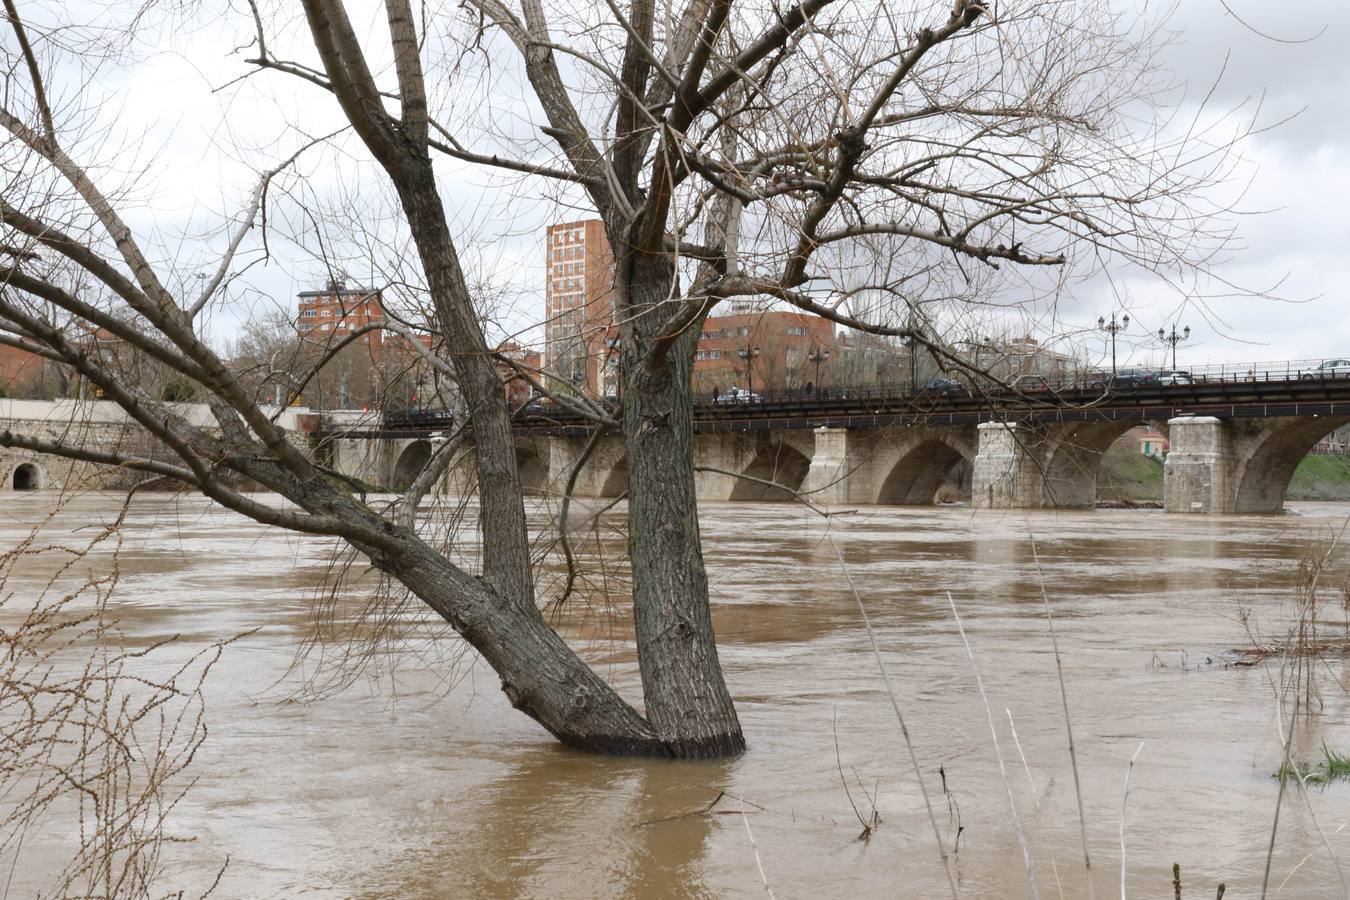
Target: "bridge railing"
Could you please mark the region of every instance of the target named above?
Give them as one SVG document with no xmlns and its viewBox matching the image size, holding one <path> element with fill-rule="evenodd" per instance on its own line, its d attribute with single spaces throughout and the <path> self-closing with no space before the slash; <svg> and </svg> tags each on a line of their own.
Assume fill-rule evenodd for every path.
<svg viewBox="0 0 1350 900">
<path fill-rule="evenodd" d="M 1115 372 L 1095 368 L 1051 374 L 1031 373 L 1002 377 L 1001 381 L 1014 387 L 1014 393 L 1030 395 L 1076 391 L 1101 391 L 1126 392 L 1137 388 L 1251 382 L 1350 380 L 1350 358 L 1331 358 L 1214 364 L 1175 369 L 1165 368 L 1121 367 Z M 711 407 L 766 403 L 787 404 L 846 399 L 879 400 L 928 396 L 948 398 L 966 393 L 1007 393 L 990 379 L 962 375 L 961 377 L 943 376 L 926 383 L 913 384 L 907 380 L 893 383 L 826 384 L 749 392 L 739 386 L 695 398 L 698 406 Z"/>
<path fill-rule="evenodd" d="M 1198 366 L 1187 370 L 1194 380 L 1206 382 L 1263 382 L 1301 380 L 1325 380 L 1350 378 L 1350 359 L 1309 359 L 1305 360 L 1272 361 L 1248 363 L 1233 363 Z"/>
<path fill-rule="evenodd" d="M 906 379 L 898 382 L 849 384 L 831 383 L 750 392 L 738 385 L 695 395 L 695 403 L 705 413 L 730 412 L 748 405 L 772 405 L 782 407 L 807 407 L 855 400 L 870 405 L 988 398 L 1029 398 L 1052 402 L 1066 394 L 1077 394 L 1075 402 L 1082 400 L 1082 394 L 1120 395 L 1140 391 L 1176 388 L 1179 395 L 1196 386 L 1249 383 L 1350 381 L 1350 358 L 1333 358 L 1214 364 L 1170 369 L 1122 367 L 1115 372 L 1096 368 L 1050 374 L 1031 373 L 1007 376 L 1001 380 L 1014 388 L 1011 394 L 999 384 L 982 377 L 944 375 L 918 385 Z M 452 428 L 455 418 L 447 410 L 422 407 L 383 412 L 383 427 L 420 430 Z M 534 399 L 516 412 L 518 419 L 567 417 L 546 400 Z M 615 399 L 607 399 L 603 403 L 617 409 Z"/>
</svg>

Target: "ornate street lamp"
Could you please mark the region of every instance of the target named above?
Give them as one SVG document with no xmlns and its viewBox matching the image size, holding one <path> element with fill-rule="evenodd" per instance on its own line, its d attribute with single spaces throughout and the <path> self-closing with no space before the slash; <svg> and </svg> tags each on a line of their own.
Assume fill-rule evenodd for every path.
<svg viewBox="0 0 1350 900">
<path fill-rule="evenodd" d="M 818 400 L 821 392 L 820 371 L 821 362 L 830 359 L 830 351 L 827 349 L 823 349 L 812 347 L 807 354 L 807 359 L 814 362 L 815 366 L 815 396 Z"/>
<path fill-rule="evenodd" d="M 758 346 L 751 347 L 747 346 L 738 350 L 739 357 L 746 362 L 747 382 L 747 390 L 753 393 L 753 359 L 759 356 L 762 349 Z"/>
<path fill-rule="evenodd" d="M 1170 334 L 1163 328 L 1158 329 L 1158 336 L 1160 341 L 1171 346 L 1172 358 L 1172 370 L 1177 369 L 1176 350 L 1176 344 L 1189 338 L 1190 332 L 1189 326 L 1184 327 L 1183 331 L 1179 335 L 1174 324 L 1172 325 Z"/>
<path fill-rule="evenodd" d="M 1103 317 L 1099 317 L 1098 324 L 1099 329 L 1107 332 L 1110 336 L 1112 367 L 1111 371 L 1113 378 L 1117 375 L 1116 354 L 1116 335 L 1127 330 L 1130 320 L 1128 314 L 1124 314 L 1119 321 L 1113 311 L 1109 321 Z"/>
</svg>

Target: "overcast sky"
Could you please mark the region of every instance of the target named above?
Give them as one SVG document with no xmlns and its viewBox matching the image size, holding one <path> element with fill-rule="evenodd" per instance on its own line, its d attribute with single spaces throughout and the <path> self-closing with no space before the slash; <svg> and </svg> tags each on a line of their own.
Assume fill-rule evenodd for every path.
<svg viewBox="0 0 1350 900">
<path fill-rule="evenodd" d="M 1249 114 L 1260 102 L 1262 124 L 1294 119 L 1245 143 L 1243 177 L 1252 179 L 1243 201 L 1242 242 L 1223 269 L 1225 278 L 1249 288 L 1265 288 L 1286 299 L 1215 299 L 1202 304 L 1181 302 L 1148 278 L 1092 279 L 1056 309 L 1058 327 L 1086 328 L 1123 303 L 1135 321 L 1121 355 L 1139 364 L 1158 361 L 1157 327 L 1174 323 L 1192 328 L 1192 339 L 1180 347 L 1180 363 L 1350 356 L 1350 321 L 1342 291 L 1350 276 L 1346 252 L 1350 201 L 1350 11 L 1344 4 L 1228 0 L 1228 5 L 1250 25 L 1275 39 L 1260 37 L 1228 13 L 1220 0 L 1182 0 L 1171 22 L 1180 34 L 1163 59 L 1194 99 L 1204 95 L 1222 72 L 1210 108 L 1243 107 Z M 131 209 L 132 221 L 181 232 L 210 227 L 221 212 L 242 207 L 258 159 L 276 160 L 297 146 L 299 138 L 286 124 L 301 114 L 311 130 L 342 124 L 333 102 L 320 92 L 266 73 L 223 91 L 214 90 L 250 69 L 231 51 L 248 36 L 249 20 L 238 11 L 206 26 L 180 29 L 164 50 L 103 81 L 108 139 L 140 147 L 138 157 L 150 173 L 140 196 L 155 198 Z M 472 264 L 484 277 L 514 289 L 509 323 L 522 323 L 543 315 L 542 225 L 577 215 L 533 194 L 537 187 L 482 191 L 489 178 L 448 165 L 443 171 L 446 192 L 466 232 L 482 228 L 505 236 L 495 244 L 470 250 Z M 318 269 L 278 239 L 272 264 L 249 275 L 262 294 L 251 294 L 217 317 L 212 327 L 218 336 L 232 332 L 239 317 L 293 307 L 295 292 L 317 287 Z M 324 185 L 325 198 L 351 190 L 357 167 L 327 160 L 322 170 L 300 169 Z M 185 274 L 205 266 L 188 240 L 162 248 Z M 531 128 L 529 118 L 507 104 L 501 118 L 505 128 Z M 474 102 L 485 102 L 495 88 L 489 84 Z M 151 96 L 155 103 L 118 99 Z"/>
</svg>

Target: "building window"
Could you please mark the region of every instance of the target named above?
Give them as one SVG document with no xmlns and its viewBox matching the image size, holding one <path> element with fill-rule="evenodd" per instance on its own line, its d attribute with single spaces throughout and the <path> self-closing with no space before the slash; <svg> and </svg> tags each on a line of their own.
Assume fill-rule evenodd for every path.
<svg viewBox="0 0 1350 900">
<path fill-rule="evenodd" d="M 714 360 L 721 359 L 721 350 L 713 350 L 709 352 L 709 358 Z"/>
<path fill-rule="evenodd" d="M 794 336 L 806 336 L 806 329 L 801 326 L 789 326 L 787 329 L 787 334 Z"/>
<path fill-rule="evenodd" d="M 695 358 L 697 360 L 706 360 L 708 357 L 708 352 L 700 350 L 696 351 Z"/>
<path fill-rule="evenodd" d="M 749 328 L 742 325 L 737 331 L 738 336 L 744 337 L 749 335 Z"/>
</svg>

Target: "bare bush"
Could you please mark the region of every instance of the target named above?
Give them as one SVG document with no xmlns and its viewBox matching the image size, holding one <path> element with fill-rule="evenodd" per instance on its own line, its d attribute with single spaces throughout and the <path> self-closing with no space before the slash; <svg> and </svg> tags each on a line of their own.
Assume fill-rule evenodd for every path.
<svg viewBox="0 0 1350 900">
<path fill-rule="evenodd" d="M 29 849 L 30 872 L 34 840 L 52 846 L 54 833 L 70 835 L 36 857 L 54 861 L 44 894 L 98 898 L 163 896 L 161 858 L 166 845 L 187 840 L 169 830 L 169 817 L 194 781 L 190 768 L 207 734 L 203 711 L 202 684 L 226 642 L 214 643 L 185 657 L 169 639 L 139 648 L 125 644 L 108 607 L 118 582 L 117 551 L 121 541 L 121 518 L 80 547 L 44 542 L 48 533 L 36 527 L 24 542 L 0 555 L 0 869 L 12 880 L 15 867 Z"/>
</svg>

